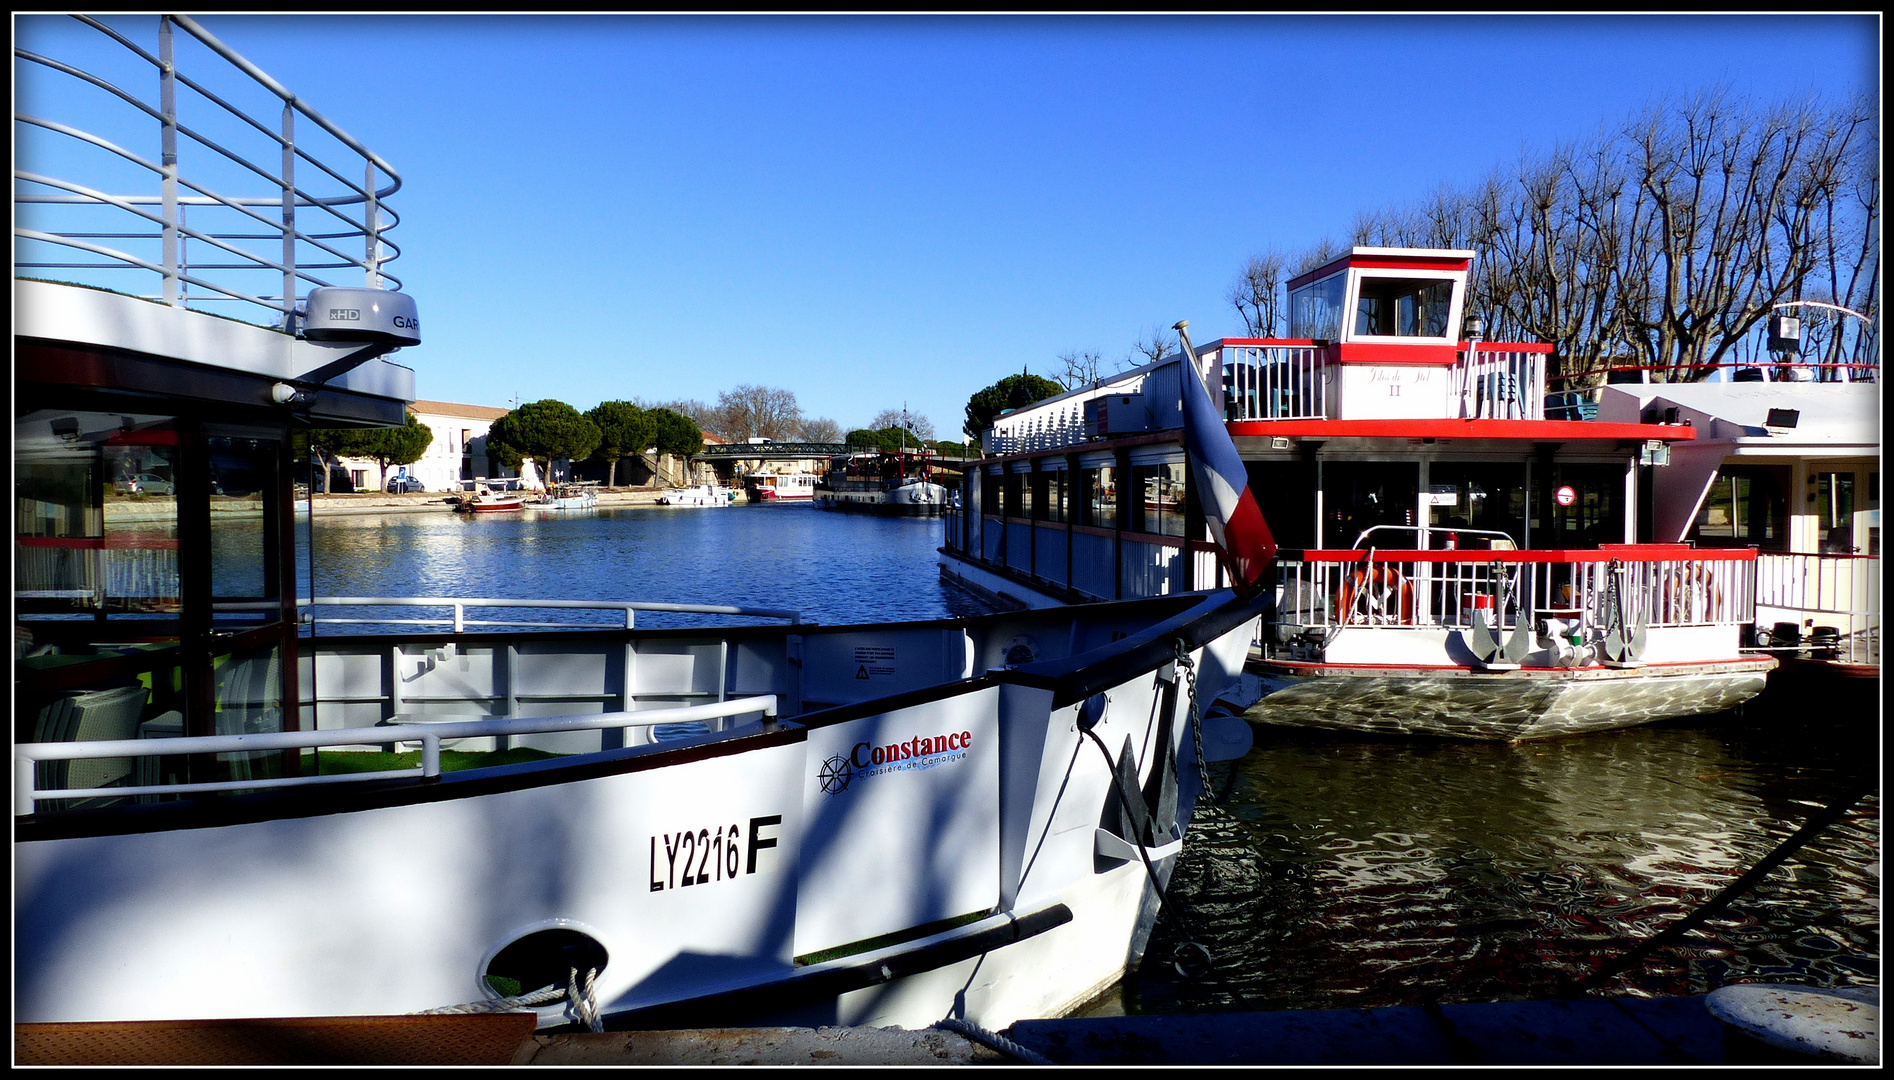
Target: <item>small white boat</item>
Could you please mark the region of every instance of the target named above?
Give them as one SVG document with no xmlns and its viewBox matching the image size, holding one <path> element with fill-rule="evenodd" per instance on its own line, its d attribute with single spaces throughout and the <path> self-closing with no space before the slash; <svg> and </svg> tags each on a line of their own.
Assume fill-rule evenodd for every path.
<svg viewBox="0 0 1894 1080">
<path fill-rule="evenodd" d="M 599 504 L 598 483 L 594 481 L 572 481 L 557 484 L 538 499 L 526 504 L 526 508 L 539 511 L 557 511 L 580 510 L 596 508 Z"/>
<path fill-rule="evenodd" d="M 674 490 L 660 496 L 657 502 L 661 505 L 683 507 L 712 507 L 729 506 L 735 499 L 735 491 L 706 484 Z"/>
</svg>

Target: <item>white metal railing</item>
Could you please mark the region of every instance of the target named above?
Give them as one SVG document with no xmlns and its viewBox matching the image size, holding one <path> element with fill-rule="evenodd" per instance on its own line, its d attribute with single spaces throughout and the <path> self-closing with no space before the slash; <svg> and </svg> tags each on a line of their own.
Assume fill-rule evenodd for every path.
<svg viewBox="0 0 1894 1080">
<path fill-rule="evenodd" d="M 1835 641 L 1821 643 L 1822 652 L 1832 651 L 1835 659 L 1853 663 L 1879 663 L 1880 650 L 1881 565 L 1879 555 L 1791 553 L 1762 553 L 1757 556 L 1757 593 L 1758 621 L 1766 626 L 1777 620 L 1797 622 L 1797 641 L 1771 643 L 1792 648 L 1807 644 L 1802 639 L 1801 627 L 1834 629 Z"/>
<path fill-rule="evenodd" d="M 1478 342 L 1463 348 L 1452 374 L 1453 393 L 1459 404 L 1459 418 L 1543 420 L 1547 374 L 1545 364 L 1552 346 Z"/>
<path fill-rule="evenodd" d="M 802 621 L 798 610 L 740 606 L 639 601 L 535 600 L 491 598 L 392 597 L 318 597 L 297 600 L 300 621 L 313 624 L 444 626 L 459 634 L 470 627 L 580 628 L 586 626 L 634 628 L 636 611 L 727 615 L 783 619 L 794 625 Z M 534 622 L 515 619 L 487 620 L 467 619 L 467 609 L 583 610 L 608 611 L 622 616 L 622 623 Z M 311 608 L 436 608 L 447 609 L 451 614 L 430 618 L 321 618 Z M 278 604 L 266 602 L 222 602 L 212 606 L 219 613 L 268 612 L 277 610 Z"/>
<path fill-rule="evenodd" d="M 15 84 L 35 103 L 56 102 L 97 130 L 133 130 L 145 123 L 152 145 L 123 145 L 70 123 L 20 112 L 15 114 L 15 273 L 91 271 L 89 283 L 114 288 L 124 270 L 156 275 L 160 288 L 144 297 L 177 306 L 229 300 L 266 309 L 270 325 L 288 328 L 303 284 L 332 285 L 315 271 L 359 268 L 370 288 L 401 283 L 384 269 L 400 252 L 386 235 L 400 220 L 384 203 L 402 184 L 389 164 L 184 15 L 159 15 L 155 56 L 103 21 L 75 14 L 72 18 L 104 38 L 62 34 L 71 25 L 44 15 L 16 23 Z M 190 77 L 179 70 L 175 26 L 230 66 L 207 63 Z M 127 165 L 150 175 L 150 187 L 128 193 L 103 191 L 66 174 L 76 163 L 96 184 L 117 184 Z M 281 103 L 280 116 L 260 120 L 230 102 L 260 87 Z M 127 54 L 153 77 L 143 88 L 118 85 L 91 71 L 121 68 Z M 119 116 L 88 110 L 79 103 L 88 86 Z M 65 59 L 32 51 L 43 41 L 71 50 Z M 180 88 L 196 95 L 180 110 Z M 215 69 L 221 93 L 206 86 Z M 298 117 L 314 127 L 298 134 Z M 238 139 L 262 149 L 240 149 Z"/>
<path fill-rule="evenodd" d="M 443 740 L 594 730 L 644 728 L 761 713 L 766 728 L 776 722 L 777 695 L 757 695 L 700 705 L 562 717 L 509 718 L 452 722 L 428 721 L 384 727 L 209 736 L 17 744 L 14 749 L 15 815 L 32 814 L 37 801 L 205 793 L 418 777 L 438 777 L 441 772 L 440 753 Z M 37 789 L 36 762 L 206 754 L 239 754 L 336 746 L 420 742 L 422 764 L 411 769 L 293 777 L 77 789 Z"/>
<path fill-rule="evenodd" d="M 1470 628 L 1477 613 L 1491 625 L 1510 626 L 1522 611 L 1529 621 L 1556 617 L 1583 629 L 1602 628 L 1621 618 L 1624 627 L 1642 622 L 1653 627 L 1748 624 L 1755 610 L 1755 565 L 1752 551 L 1696 552 L 1680 556 L 1603 552 L 1497 551 L 1312 551 L 1277 563 L 1280 623 L 1324 629 L 1351 626 Z"/>
<path fill-rule="evenodd" d="M 1249 345 L 1224 345 L 1220 351 L 1226 418 L 1232 421 L 1270 419 L 1318 419 L 1326 417 L 1324 370 L 1328 351 L 1311 341 L 1283 341 Z"/>
</svg>

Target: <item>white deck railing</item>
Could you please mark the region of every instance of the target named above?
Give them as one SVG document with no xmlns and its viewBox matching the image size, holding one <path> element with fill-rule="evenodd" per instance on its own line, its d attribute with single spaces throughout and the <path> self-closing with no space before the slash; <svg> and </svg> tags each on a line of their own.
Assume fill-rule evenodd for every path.
<svg viewBox="0 0 1894 1080">
<path fill-rule="evenodd" d="M 15 815 L 33 814 L 37 801 L 195 794 L 441 775 L 440 747 L 444 740 L 595 730 L 632 730 L 760 713 L 765 727 L 776 722 L 777 698 L 774 694 L 750 696 L 701 705 L 560 717 L 505 718 L 465 721 L 424 721 L 378 727 L 231 735 L 16 744 L 14 751 L 15 774 L 14 797 Z M 308 776 L 96 788 L 39 790 L 34 765 L 39 762 L 213 754 L 240 754 L 340 746 L 383 745 L 390 743 L 420 743 L 422 764 L 410 769 Z"/>
<path fill-rule="evenodd" d="M 1225 346 L 1220 349 L 1226 416 L 1231 421 L 1261 419 L 1319 419 L 1327 416 L 1323 369 L 1326 363 L 1326 350 L 1312 341 L 1287 341 Z"/>
<path fill-rule="evenodd" d="M 1547 345 L 1480 342 L 1461 352 L 1452 373 L 1454 395 L 1459 404 L 1459 419 L 1494 419 L 1543 420 L 1547 384 L 1546 359 L 1553 347 Z"/>
<path fill-rule="evenodd" d="M 678 603 L 480 598 L 386 597 L 318 597 L 297 600 L 300 621 L 316 625 L 400 625 L 442 627 L 458 634 L 471 627 L 580 628 L 589 627 L 634 628 L 636 611 L 729 615 L 783 619 L 794 625 L 800 623 L 800 613 L 794 610 L 739 606 Z M 468 609 L 606 611 L 614 614 L 614 622 L 539 622 L 514 619 L 479 620 L 466 618 Z M 326 618 L 315 615 L 312 609 L 325 607 L 348 608 L 444 608 L 451 614 L 429 618 Z M 270 602 L 228 602 L 213 605 L 217 613 L 274 612 L 279 606 Z"/>
<path fill-rule="evenodd" d="M 1755 553 L 1750 550 L 1670 552 L 1652 546 L 1616 551 L 1308 551 L 1277 563 L 1280 622 L 1303 627 L 1373 626 L 1459 629 L 1471 627 L 1477 612 L 1491 625 L 1511 626 L 1522 611 L 1529 621 L 1555 617 L 1588 629 L 1605 627 L 1619 617 L 1627 627 L 1642 621 L 1652 627 L 1750 623 L 1755 610 Z"/>
<path fill-rule="evenodd" d="M 1758 621 L 1766 628 L 1779 621 L 1797 623 L 1799 639 L 1806 639 L 1817 626 L 1835 629 L 1834 658 L 1851 663 L 1880 663 L 1881 568 L 1879 555 L 1787 553 L 1762 553 L 1757 558 L 1757 595 Z"/>
</svg>

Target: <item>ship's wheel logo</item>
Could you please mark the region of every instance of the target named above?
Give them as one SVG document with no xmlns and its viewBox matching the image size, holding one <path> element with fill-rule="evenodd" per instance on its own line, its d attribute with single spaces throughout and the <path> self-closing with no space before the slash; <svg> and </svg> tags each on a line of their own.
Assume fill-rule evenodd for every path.
<svg viewBox="0 0 1894 1080">
<path fill-rule="evenodd" d="M 848 758 L 839 755 L 828 758 L 823 764 L 819 772 L 819 779 L 823 793 L 838 794 L 847 788 L 855 775 L 852 765 Z"/>
</svg>

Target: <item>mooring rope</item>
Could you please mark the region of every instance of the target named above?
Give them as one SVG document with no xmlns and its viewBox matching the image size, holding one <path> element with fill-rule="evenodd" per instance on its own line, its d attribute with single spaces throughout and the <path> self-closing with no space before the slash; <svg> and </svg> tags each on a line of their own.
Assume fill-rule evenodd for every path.
<svg viewBox="0 0 1894 1080">
<path fill-rule="evenodd" d="M 603 1032 L 603 1025 L 596 996 L 597 968 L 588 968 L 581 987 L 578 969 L 569 967 L 568 983 L 564 988 L 555 983 L 528 993 L 422 1010 L 417 1015 L 476 1014 L 530 1010 L 564 1000 L 566 1020 L 575 1024 L 581 1024 L 594 1033 Z"/>
<path fill-rule="evenodd" d="M 1024 1063 L 1035 1065 L 1054 1065 L 1051 1060 L 1023 1046 L 1004 1036 L 963 1019 L 948 1017 L 933 1024 L 935 1028 L 958 1034 L 970 1040 L 984 1044 L 990 1048 Z"/>
</svg>

